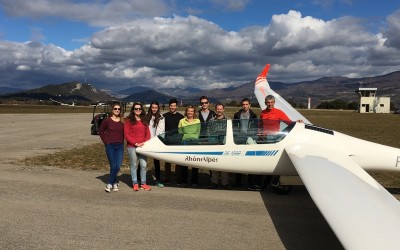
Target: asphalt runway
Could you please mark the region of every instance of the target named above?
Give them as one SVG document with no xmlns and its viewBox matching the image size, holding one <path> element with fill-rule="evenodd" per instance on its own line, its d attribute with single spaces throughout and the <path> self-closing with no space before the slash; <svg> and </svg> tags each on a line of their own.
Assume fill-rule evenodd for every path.
<svg viewBox="0 0 400 250">
<path fill-rule="evenodd" d="M 295 187 L 289 196 L 279 196 L 270 191 L 256 192 L 241 190 L 218 190 L 179 188 L 175 187 L 154 188 L 149 192 L 142 191 L 132 192 L 130 178 L 126 173 L 120 177 L 120 192 L 105 193 L 104 188 L 108 173 L 96 171 L 84 171 L 61 169 L 50 167 L 30 167 L 12 163 L 19 159 L 40 154 L 46 154 L 65 149 L 84 146 L 99 141 L 99 137 L 89 135 L 91 114 L 0 114 L 0 148 L 1 152 L 0 173 L 0 249 L 175 249 L 342 249 L 341 245 L 314 204 L 304 187 Z"/>
</svg>

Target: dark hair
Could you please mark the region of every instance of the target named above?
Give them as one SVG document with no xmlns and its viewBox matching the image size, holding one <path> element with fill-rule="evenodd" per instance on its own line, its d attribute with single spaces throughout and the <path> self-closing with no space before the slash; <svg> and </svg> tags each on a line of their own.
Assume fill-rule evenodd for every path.
<svg viewBox="0 0 400 250">
<path fill-rule="evenodd" d="M 155 101 L 151 102 L 151 103 L 147 113 L 145 117 L 147 124 L 150 124 L 150 122 L 152 118 L 153 114 L 151 109 L 153 105 L 157 105 L 158 109 L 156 113 L 155 112 L 155 117 L 153 127 L 157 127 L 160 119 L 162 117 L 160 113 L 160 106 L 158 102 L 156 101 Z"/>
<path fill-rule="evenodd" d="M 169 101 L 169 106 L 174 103 L 176 103 L 178 106 L 178 100 L 175 98 L 171 99 Z"/>
<path fill-rule="evenodd" d="M 124 122 L 124 116 L 122 108 L 122 104 L 121 106 L 120 103 L 116 102 L 113 102 L 111 106 L 111 110 L 113 110 L 115 106 L 119 106 L 120 108 L 120 115 L 119 113 L 120 120 L 123 124 Z M 111 112 L 112 114 L 112 111 Z"/>
<path fill-rule="evenodd" d="M 148 122 L 147 124 L 145 117 L 146 114 L 141 103 L 137 102 L 135 102 L 132 106 L 130 113 L 128 117 L 128 118 L 133 125 L 136 124 L 137 121 L 136 118 L 134 111 L 135 106 L 139 105 L 140 106 L 142 110 L 141 109 L 140 119 L 144 125 L 148 126 Z"/>
<path fill-rule="evenodd" d="M 218 106 L 223 106 L 221 107 L 225 108 L 224 104 L 221 103 L 217 103 L 215 106 L 215 110 L 217 107 Z"/>
<path fill-rule="evenodd" d="M 249 102 L 250 105 L 250 101 L 249 98 L 244 98 L 241 100 L 241 104 L 243 104 L 243 102 Z"/>
<path fill-rule="evenodd" d="M 202 99 L 207 99 L 208 102 L 209 100 L 210 99 L 206 96 L 201 96 L 199 100 L 200 103 Z"/>
</svg>

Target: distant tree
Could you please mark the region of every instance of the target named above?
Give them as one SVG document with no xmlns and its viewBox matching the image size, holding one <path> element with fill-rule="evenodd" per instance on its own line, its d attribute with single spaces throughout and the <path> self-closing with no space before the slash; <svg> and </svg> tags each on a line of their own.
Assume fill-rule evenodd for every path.
<svg viewBox="0 0 400 250">
<path fill-rule="evenodd" d="M 346 109 L 347 107 L 347 102 L 344 101 L 339 99 L 336 99 L 332 101 L 333 109 Z"/>
<path fill-rule="evenodd" d="M 322 103 L 318 104 L 316 108 L 319 109 L 329 109 L 329 102 L 323 101 L 325 102 L 320 102 Z"/>
<path fill-rule="evenodd" d="M 306 108 L 306 105 L 302 103 L 296 103 L 293 99 L 289 99 L 288 102 L 293 108 L 304 109 Z"/>
<path fill-rule="evenodd" d="M 358 102 L 351 102 L 347 104 L 347 109 L 350 110 L 358 110 L 359 105 Z"/>
<path fill-rule="evenodd" d="M 293 99 L 288 99 L 288 103 L 294 108 L 297 108 L 298 106 L 298 104 L 296 102 L 295 103 Z"/>
<path fill-rule="evenodd" d="M 390 103 L 390 110 L 393 111 L 397 108 L 396 107 L 395 103 L 391 102 Z"/>
<path fill-rule="evenodd" d="M 305 105 L 301 103 L 297 105 L 297 108 L 302 109 L 308 108 L 305 106 L 307 105 Z"/>
<path fill-rule="evenodd" d="M 332 101 L 327 101 L 320 103 L 317 107 L 317 109 L 339 109 L 356 110 L 358 107 L 358 103 L 356 102 L 352 102 L 348 103 L 344 101 L 339 99 L 336 99 Z"/>
<path fill-rule="evenodd" d="M 231 101 L 227 103 L 226 102 L 226 106 L 237 107 L 239 106 L 239 103 L 237 101 L 233 100 L 234 101 Z"/>
</svg>

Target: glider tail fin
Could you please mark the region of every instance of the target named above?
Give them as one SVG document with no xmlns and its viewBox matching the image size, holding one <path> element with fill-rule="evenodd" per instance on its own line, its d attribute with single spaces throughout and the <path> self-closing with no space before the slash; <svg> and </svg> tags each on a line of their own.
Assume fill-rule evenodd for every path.
<svg viewBox="0 0 400 250">
<path fill-rule="evenodd" d="M 265 98 L 267 95 L 271 95 L 275 97 L 275 107 L 285 112 L 288 117 L 293 121 L 302 120 L 306 123 L 312 124 L 308 120 L 295 109 L 284 99 L 281 96 L 271 89 L 267 80 L 267 75 L 271 64 L 267 64 L 261 73 L 260 73 L 255 82 L 255 87 L 254 92 L 261 109 L 265 109 L 266 107 L 265 102 Z"/>
</svg>

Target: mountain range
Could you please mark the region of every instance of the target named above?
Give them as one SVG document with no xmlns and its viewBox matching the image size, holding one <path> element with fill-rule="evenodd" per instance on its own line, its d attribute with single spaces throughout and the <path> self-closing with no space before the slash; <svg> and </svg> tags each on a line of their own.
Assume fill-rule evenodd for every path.
<svg viewBox="0 0 400 250">
<path fill-rule="evenodd" d="M 138 101 L 146 103 L 156 100 L 160 103 L 168 103 L 168 100 L 174 97 L 186 104 L 197 104 L 200 96 L 207 95 L 212 103 L 220 102 L 227 103 L 234 101 L 239 102 L 242 98 L 246 97 L 256 102 L 253 92 L 254 90 L 254 81 L 250 81 L 239 86 L 219 89 L 212 89 L 204 90 L 200 88 L 164 88 L 155 90 L 144 86 L 139 86 L 121 90 L 116 93 L 96 89 L 93 85 L 86 83 L 72 82 L 56 85 L 47 85 L 43 87 L 29 90 L 24 90 L 9 94 L 4 94 L 0 95 L 0 99 L 3 103 L 8 100 L 48 100 L 52 99 L 60 102 L 91 103 L 98 101 L 104 101 L 117 99 L 127 101 Z M 311 98 L 312 106 L 316 106 L 323 101 L 328 101 L 339 99 L 348 102 L 359 101 L 355 91 L 360 87 L 370 87 L 378 89 L 377 96 L 389 96 L 396 107 L 400 107 L 400 70 L 392 73 L 380 76 L 359 78 L 335 77 L 324 77 L 316 80 L 293 83 L 273 82 L 269 82 L 272 88 L 284 98 L 295 103 L 306 105 L 308 98 Z"/>
<path fill-rule="evenodd" d="M 15 93 L 16 92 L 23 91 L 24 89 L 17 88 L 7 87 L 0 87 L 0 95 L 3 94 Z"/>
<path fill-rule="evenodd" d="M 52 84 L 42 87 L 29 90 L 18 91 L 14 93 L 0 95 L 0 99 L 4 102 L 11 101 L 27 101 L 31 102 L 35 100 L 37 101 L 44 102 L 52 103 L 53 101 L 67 103 L 87 104 L 99 101 L 104 101 L 116 99 L 104 91 L 98 90 L 92 85 L 87 83 L 73 82 L 68 82 L 61 84 Z"/>
</svg>

